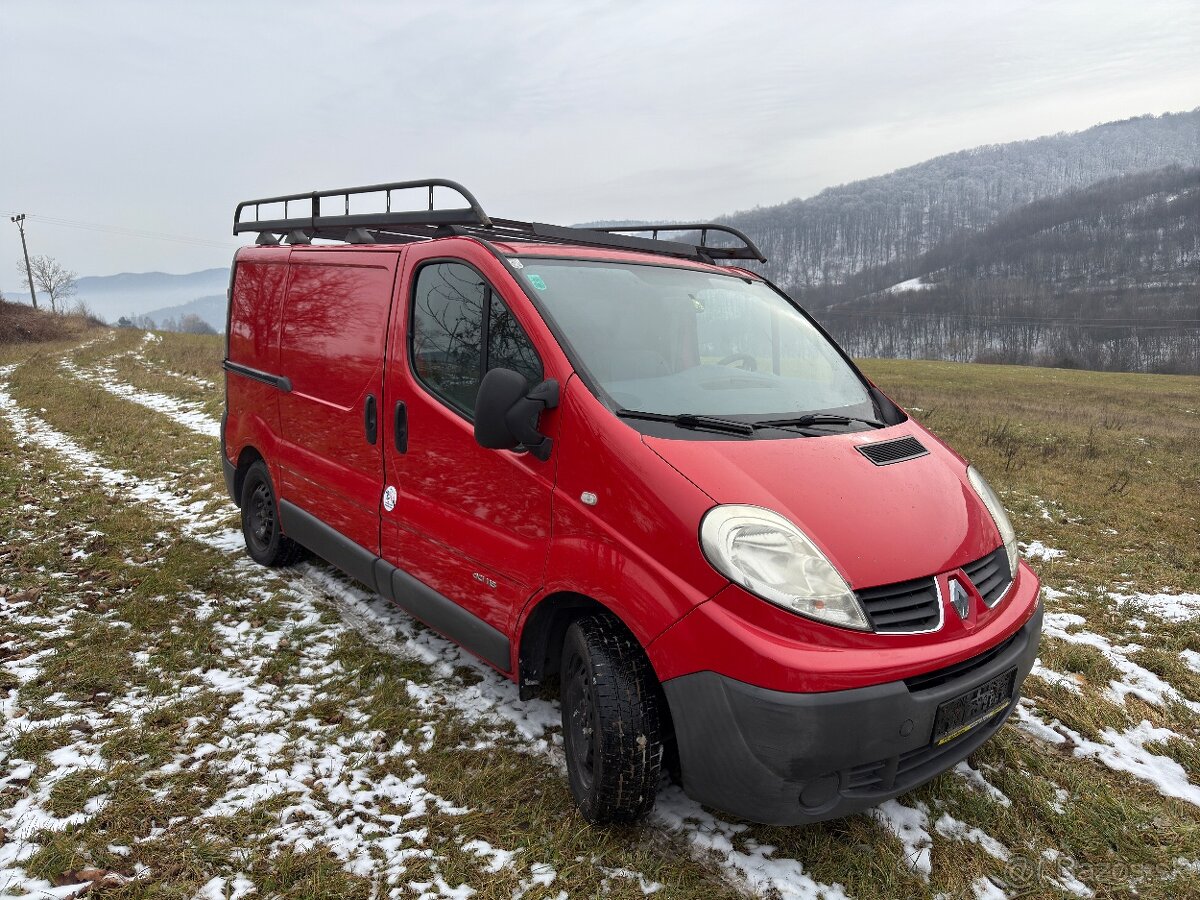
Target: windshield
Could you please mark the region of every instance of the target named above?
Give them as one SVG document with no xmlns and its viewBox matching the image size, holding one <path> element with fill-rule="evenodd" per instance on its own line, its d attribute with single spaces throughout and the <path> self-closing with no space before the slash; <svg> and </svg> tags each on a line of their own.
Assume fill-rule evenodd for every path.
<svg viewBox="0 0 1200 900">
<path fill-rule="evenodd" d="M 525 258 L 514 261 L 515 275 L 524 280 L 574 352 L 577 362 L 617 408 L 669 415 L 742 416 L 757 418 L 797 416 L 820 411 L 871 418 L 875 410 L 863 382 L 822 334 L 784 298 L 762 282 L 690 269 L 590 261 Z"/>
</svg>

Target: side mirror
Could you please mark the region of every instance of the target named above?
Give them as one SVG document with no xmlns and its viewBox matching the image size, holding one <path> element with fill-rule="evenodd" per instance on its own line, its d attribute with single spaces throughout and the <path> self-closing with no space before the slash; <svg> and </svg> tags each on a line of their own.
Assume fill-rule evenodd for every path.
<svg viewBox="0 0 1200 900">
<path fill-rule="evenodd" d="M 488 371 L 482 380 L 477 395 L 474 413 L 474 435 L 479 445 L 491 449 L 513 449 L 522 445 L 539 460 L 546 460 L 550 455 L 552 440 L 536 430 L 541 411 L 557 407 L 559 400 L 559 384 L 553 379 L 544 381 L 530 389 L 526 378 L 514 370 L 503 368 L 495 368 Z"/>
</svg>

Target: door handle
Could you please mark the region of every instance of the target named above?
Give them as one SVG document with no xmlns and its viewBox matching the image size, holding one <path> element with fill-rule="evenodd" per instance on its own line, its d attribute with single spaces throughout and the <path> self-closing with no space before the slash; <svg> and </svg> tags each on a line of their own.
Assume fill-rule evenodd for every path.
<svg viewBox="0 0 1200 900">
<path fill-rule="evenodd" d="M 364 411 L 364 422 L 366 439 L 369 444 L 374 445 L 377 439 L 377 410 L 376 399 L 374 395 L 367 395 Z"/>
<path fill-rule="evenodd" d="M 408 441 L 408 421 L 406 405 L 404 401 L 397 401 L 394 408 L 394 441 L 397 452 L 406 454 Z"/>
</svg>

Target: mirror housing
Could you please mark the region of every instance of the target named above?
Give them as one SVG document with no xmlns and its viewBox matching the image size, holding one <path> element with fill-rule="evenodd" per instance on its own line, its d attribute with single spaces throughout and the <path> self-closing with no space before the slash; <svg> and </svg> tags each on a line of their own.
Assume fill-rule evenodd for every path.
<svg viewBox="0 0 1200 900">
<path fill-rule="evenodd" d="M 538 459 L 543 461 L 549 458 L 553 441 L 537 430 L 539 417 L 544 410 L 556 407 L 559 401 L 559 384 L 552 378 L 530 388 L 527 379 L 516 371 L 505 368 L 496 368 L 488 371 L 482 380 L 477 394 L 474 415 L 474 433 L 476 441 L 483 447 L 491 449 L 515 449 L 522 446 Z"/>
</svg>

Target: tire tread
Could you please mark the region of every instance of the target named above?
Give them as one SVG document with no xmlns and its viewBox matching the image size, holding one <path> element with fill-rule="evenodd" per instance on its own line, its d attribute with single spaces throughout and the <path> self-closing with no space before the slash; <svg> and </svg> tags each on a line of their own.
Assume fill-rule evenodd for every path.
<svg viewBox="0 0 1200 900">
<path fill-rule="evenodd" d="M 661 698 L 655 677 L 641 647 L 623 625 L 609 615 L 588 615 L 575 621 L 569 630 L 564 652 L 564 661 L 574 650 L 572 632 L 576 632 L 591 664 L 593 696 L 601 718 L 592 793 L 581 797 L 574 780 L 571 787 L 586 819 L 595 824 L 632 822 L 645 816 L 653 806 L 659 783 L 664 751 Z M 564 729 L 567 711 L 564 705 Z"/>
</svg>

